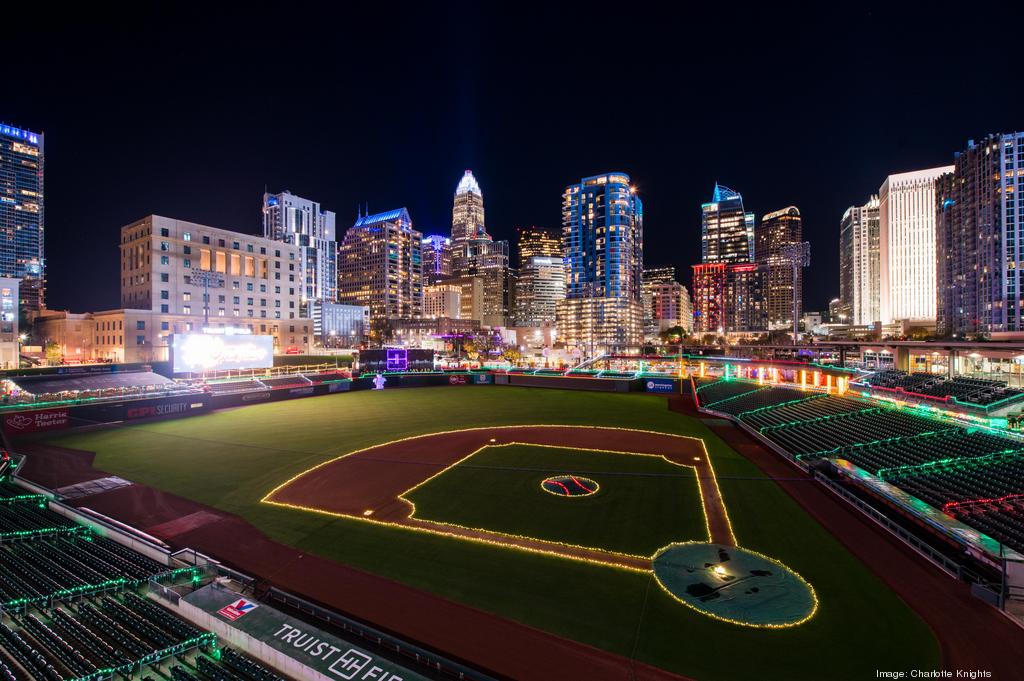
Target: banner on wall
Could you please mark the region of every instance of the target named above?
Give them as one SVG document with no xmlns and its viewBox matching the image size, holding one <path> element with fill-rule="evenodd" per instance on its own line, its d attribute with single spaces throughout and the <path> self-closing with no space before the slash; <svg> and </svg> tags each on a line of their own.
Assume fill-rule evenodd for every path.
<svg viewBox="0 0 1024 681">
<path fill-rule="evenodd" d="M 6 432 L 12 435 L 23 434 L 67 428 L 70 422 L 70 413 L 67 408 L 32 411 L 27 411 L 8 414 L 3 417 L 3 425 Z"/>
<path fill-rule="evenodd" d="M 646 392 L 659 393 L 674 393 L 676 389 L 675 383 L 672 379 L 654 378 L 650 378 L 645 380 L 645 386 Z"/>
</svg>

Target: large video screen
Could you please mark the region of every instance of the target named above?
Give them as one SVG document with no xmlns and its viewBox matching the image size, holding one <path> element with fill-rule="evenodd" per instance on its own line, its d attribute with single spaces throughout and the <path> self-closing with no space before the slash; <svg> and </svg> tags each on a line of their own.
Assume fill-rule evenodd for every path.
<svg viewBox="0 0 1024 681">
<path fill-rule="evenodd" d="M 211 371 L 237 369 L 268 368 L 273 366 L 273 337 L 268 335 L 224 335 L 202 334 L 173 334 L 172 339 L 171 352 L 172 372 L 177 373 L 199 373 Z"/>
</svg>

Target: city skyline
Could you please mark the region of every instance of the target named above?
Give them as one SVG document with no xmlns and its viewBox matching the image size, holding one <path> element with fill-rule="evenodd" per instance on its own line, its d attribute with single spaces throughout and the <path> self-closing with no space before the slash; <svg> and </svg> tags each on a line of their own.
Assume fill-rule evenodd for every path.
<svg viewBox="0 0 1024 681">
<path fill-rule="evenodd" d="M 372 37 L 355 34 L 337 54 L 314 46 L 308 57 L 266 57 L 266 50 L 243 43 L 246 21 L 213 14 L 187 51 L 174 38 L 185 18 L 156 12 L 138 19 L 152 45 L 126 68 L 119 47 L 131 30 L 103 26 L 99 18 L 85 21 L 91 32 L 58 22 L 28 50 L 16 49 L 23 37 L 12 37 L 12 69 L 32 70 L 40 83 L 5 97 L 4 121 L 47 134 L 47 242 L 49 304 L 56 308 L 89 309 L 108 307 L 117 301 L 116 253 L 108 245 L 122 225 L 154 213 L 258 235 L 261 193 L 288 188 L 339 215 L 339 232 L 367 202 L 371 213 L 405 204 L 423 233 L 447 233 L 453 182 L 469 167 L 487 192 L 488 228 L 495 239 L 513 239 L 516 225 L 557 226 L 560 189 L 575 179 L 616 168 L 629 173 L 645 198 L 647 262 L 652 265 L 674 265 L 688 283 L 691 264 L 699 260 L 700 205 L 716 181 L 742 190 L 747 208 L 760 216 L 783 205 L 799 205 L 816 256 L 806 276 L 805 308 L 813 311 L 837 294 L 838 228 L 844 210 L 872 194 L 886 175 L 949 164 L 968 139 L 1019 129 L 1012 102 L 932 97 L 939 85 L 968 74 L 933 38 L 949 17 L 916 17 L 921 32 L 899 33 L 903 10 L 878 7 L 845 9 L 832 19 L 814 10 L 780 10 L 768 17 L 753 12 L 735 25 L 751 45 L 774 26 L 797 25 L 794 42 L 752 61 L 750 49 L 732 55 L 710 54 L 706 37 L 674 53 L 660 37 L 708 17 L 698 14 L 636 16 L 651 39 L 627 38 L 632 57 L 608 65 L 610 79 L 637 79 L 638 105 L 617 119 L 629 136 L 590 143 L 609 124 L 598 116 L 583 116 L 556 96 L 572 52 L 556 40 L 569 17 L 563 10 L 546 9 L 528 23 L 515 16 L 499 28 L 497 11 L 486 9 L 472 17 L 452 11 L 450 24 L 422 31 L 416 9 L 402 16 L 394 28 L 409 49 L 369 58 Z M 838 111 L 848 79 L 877 73 L 908 56 L 932 65 L 913 89 L 879 78 L 876 95 L 900 113 L 891 118 Z M 706 111 L 687 105 L 689 94 L 717 68 L 734 74 L 735 86 L 753 101 L 784 88 L 793 93 L 784 115 L 767 111 Z M 322 106 L 312 110 L 262 100 L 261 84 L 288 74 L 299 88 L 327 89 Z M 405 92 L 417 106 L 361 109 L 359 101 L 387 90 Z M 498 56 L 525 32 L 536 52 L 511 66 Z M 84 260 L 99 273 L 90 290 L 75 285 L 75 266 Z M 998 82 L 995 74 L 970 73 L 970 92 L 984 92 Z M 879 49 L 853 50 L 869 29 Z M 140 116 L 137 101 L 163 101 Z M 376 18 L 366 14 L 351 20 L 372 28 Z M 471 44 L 445 40 L 448 33 L 470 37 Z M 63 55 L 80 54 L 70 66 Z"/>
</svg>

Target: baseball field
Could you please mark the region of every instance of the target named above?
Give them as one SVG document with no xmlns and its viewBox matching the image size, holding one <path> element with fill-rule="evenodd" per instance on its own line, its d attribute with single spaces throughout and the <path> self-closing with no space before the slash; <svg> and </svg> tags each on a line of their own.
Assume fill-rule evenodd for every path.
<svg viewBox="0 0 1024 681">
<path fill-rule="evenodd" d="M 664 397 L 504 387 L 442 387 L 362 392 L 257 405 L 190 418 L 77 432 L 49 439 L 54 445 L 96 452 L 95 468 L 241 516 L 277 541 L 545 631 L 692 678 L 705 679 L 874 678 L 875 669 L 936 668 L 941 648 L 929 628 L 894 592 L 755 465 L 728 446 L 699 419 L 668 411 Z M 657 551 L 668 544 L 690 542 L 742 547 L 784 565 L 813 589 L 815 610 L 783 627 L 744 626 L 688 608 L 658 584 L 650 565 Z"/>
</svg>

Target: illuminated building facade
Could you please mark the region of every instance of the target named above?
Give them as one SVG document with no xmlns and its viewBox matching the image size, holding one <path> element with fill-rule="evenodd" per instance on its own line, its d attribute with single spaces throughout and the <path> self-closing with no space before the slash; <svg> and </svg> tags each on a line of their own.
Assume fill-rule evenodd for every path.
<svg viewBox="0 0 1024 681">
<path fill-rule="evenodd" d="M 654 335 L 673 327 L 681 327 L 689 333 L 693 328 L 693 308 L 690 294 L 687 287 L 675 281 L 654 283 L 650 286 L 650 290 L 653 327 Z"/>
<path fill-rule="evenodd" d="M 44 135 L 5 124 L 0 124 L 0 234 L 3 238 L 0 248 L 0 276 L 21 279 L 19 290 L 21 312 L 31 317 L 44 308 L 45 277 L 44 238 Z"/>
<path fill-rule="evenodd" d="M 562 244 L 562 235 L 560 230 L 532 226 L 517 228 L 519 260 L 520 269 L 525 267 L 531 258 L 537 257 L 562 259 L 564 255 Z"/>
<path fill-rule="evenodd" d="M 565 269 L 562 257 L 532 256 L 522 263 L 516 283 L 515 306 L 516 325 L 523 327 L 536 327 L 555 322 L 557 304 L 566 297 L 565 286 Z"/>
<path fill-rule="evenodd" d="M 741 194 L 716 183 L 711 202 L 702 204 L 702 263 L 710 264 L 721 263 L 745 263 L 755 261 L 755 218 L 753 213 L 745 212 Z"/>
<path fill-rule="evenodd" d="M 369 307 L 321 301 L 312 301 L 310 305 L 314 335 L 323 347 L 336 348 L 353 348 L 365 341 L 370 327 Z"/>
<path fill-rule="evenodd" d="M 845 211 L 841 221 L 840 236 L 840 308 L 838 315 L 846 318 L 837 318 L 832 321 L 857 325 L 869 325 L 881 320 L 880 311 L 880 254 L 879 197 L 873 194 L 865 205 L 851 206 Z"/>
<path fill-rule="evenodd" d="M 20 279 L 9 277 L 0 277 L 0 368 L 16 368 L 20 366 L 19 310 L 20 298 L 19 291 Z"/>
<path fill-rule="evenodd" d="M 483 201 L 481 189 L 471 171 L 467 170 L 456 188 L 453 205 L 451 272 L 453 277 L 479 277 L 483 283 L 483 311 L 480 320 L 483 326 L 491 328 L 510 326 L 514 309 L 515 282 L 516 276 L 509 266 L 509 241 L 494 241 L 485 229 Z"/>
<path fill-rule="evenodd" d="M 462 243 L 480 240 L 491 241 L 491 237 L 486 231 L 482 193 L 479 185 L 471 170 L 466 170 L 457 186 L 454 199 L 452 223 L 452 242 L 457 245 Z"/>
<path fill-rule="evenodd" d="M 642 279 L 643 259 L 643 204 L 631 186 L 629 175 L 622 173 L 609 173 L 582 179 L 579 183 L 567 186 L 563 194 L 562 215 L 566 270 L 566 299 L 557 304 L 557 329 L 566 345 L 574 345 L 591 356 L 601 350 L 637 347 L 643 342 Z"/>
<path fill-rule="evenodd" d="M 424 301 L 424 317 L 429 319 L 442 318 L 451 318 L 460 319 L 462 314 L 461 310 L 462 286 L 454 283 L 443 282 L 425 286 Z"/>
<path fill-rule="evenodd" d="M 286 243 L 299 247 L 299 252 L 297 285 L 300 291 L 303 315 L 309 315 L 309 302 L 314 301 L 334 302 L 337 295 L 337 252 L 335 218 L 334 212 L 321 210 L 320 204 L 294 195 L 287 191 L 276 194 L 264 193 L 262 207 L 264 238 Z"/>
<path fill-rule="evenodd" d="M 254 320 L 279 320 L 304 319 L 301 313 L 301 282 L 299 278 L 299 246 L 250 235 L 154 215 L 150 216 L 121 228 L 121 304 L 123 308 L 189 317 L 200 330 L 207 312 L 212 324 L 247 325 Z M 204 284 L 200 279 L 205 276 L 213 280 Z"/>
<path fill-rule="evenodd" d="M 802 267 L 796 269 L 795 279 L 791 260 L 784 254 L 784 246 L 802 243 L 802 220 L 798 207 L 789 206 L 783 209 L 764 215 L 755 230 L 755 247 L 756 261 L 764 271 L 765 310 L 768 329 L 791 329 L 793 325 L 793 298 L 795 289 L 797 305 L 797 320 L 802 314 Z"/>
<path fill-rule="evenodd" d="M 654 340 L 659 332 L 659 323 L 655 314 L 654 289 L 660 284 L 670 284 L 676 282 L 676 271 L 674 266 L 664 266 L 666 267 L 646 268 L 642 271 L 642 293 L 641 297 L 643 309 L 644 340 Z"/>
<path fill-rule="evenodd" d="M 422 238 L 422 259 L 424 284 L 434 284 L 452 276 L 452 243 L 450 238 L 442 235 L 429 235 Z"/>
<path fill-rule="evenodd" d="M 1024 281 L 1019 264 L 1024 261 L 1024 225 L 1017 221 L 1015 198 L 1024 193 L 1024 132 L 989 135 L 978 143 L 970 141 L 966 149 L 957 154 L 952 171 L 943 175 L 936 180 L 937 304 L 937 332 L 942 335 L 963 335 L 981 333 L 1008 333 L 1024 331 Z"/>
<path fill-rule="evenodd" d="M 929 322 L 936 320 L 936 236 L 935 183 L 938 177 L 953 170 L 953 165 L 891 175 L 884 181 L 879 191 L 880 255 L 880 320 L 884 325 L 899 320 L 911 320 Z"/>
<path fill-rule="evenodd" d="M 766 330 L 766 318 L 764 302 L 764 287 L 765 271 L 755 263 L 730 264 L 715 263 L 693 265 L 693 332 L 714 334 L 759 332 Z"/>
<path fill-rule="evenodd" d="M 421 258 L 421 234 L 413 229 L 411 218 L 405 207 L 373 215 L 361 215 L 347 231 L 339 245 L 338 260 L 338 302 L 369 307 L 372 331 L 378 335 L 390 319 L 421 317 L 423 309 L 423 280 Z"/>
<path fill-rule="evenodd" d="M 457 288 L 459 295 L 459 311 L 457 315 L 447 315 L 461 319 L 481 321 L 484 315 L 484 280 L 478 276 L 464 276 L 462 277 L 453 277 L 437 285 Z"/>
</svg>

